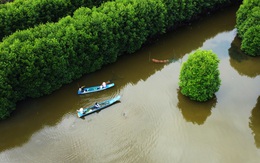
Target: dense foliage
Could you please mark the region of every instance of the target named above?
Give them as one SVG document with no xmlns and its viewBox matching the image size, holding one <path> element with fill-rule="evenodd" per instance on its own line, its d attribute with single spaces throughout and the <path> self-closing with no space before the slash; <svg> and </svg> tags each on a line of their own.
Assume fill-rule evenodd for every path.
<svg viewBox="0 0 260 163">
<path fill-rule="evenodd" d="M 237 14 L 236 26 L 238 31 L 238 35 L 241 39 L 242 37 L 242 42 L 241 49 L 247 54 L 253 56 L 260 56 L 260 32 L 259 34 L 260 26 L 260 0 L 244 0 L 243 3 L 238 10 L 236 16 Z"/>
<path fill-rule="evenodd" d="M 216 53 L 215 55 L 212 51 L 202 50 L 198 50 L 191 54 L 190 54 L 187 61 L 182 64 L 182 66 L 179 78 L 179 85 L 181 89 L 181 93 L 186 96 L 190 97 L 190 99 L 197 101 L 206 101 L 212 98 L 214 95 L 219 89 L 221 82 L 219 75 L 220 75 L 218 68 L 219 59 L 218 59 Z"/>
<path fill-rule="evenodd" d="M 0 45 L 0 86 L 1 90 L 0 95 L 0 118 L 6 118 L 14 108 L 16 102 L 28 97 L 38 97 L 50 93 L 59 88 L 64 84 L 69 83 L 87 73 L 100 69 L 103 65 L 115 62 L 118 56 L 124 53 L 132 53 L 139 49 L 147 40 L 148 38 L 164 32 L 168 29 L 179 26 L 181 22 L 189 21 L 206 10 L 230 4 L 230 0 L 150 0 L 116 0 L 118 1 L 103 3 L 100 7 L 91 9 L 83 7 L 76 10 L 73 16 L 68 16 L 61 19 L 56 23 L 50 23 L 44 24 L 22 31 L 18 31 L 6 38 Z"/>
<path fill-rule="evenodd" d="M 8 2 L 12 2 L 14 0 L 0 0 L 0 4 L 3 4 Z"/>
<path fill-rule="evenodd" d="M 7 36 L 19 29 L 20 30 L 29 28 L 42 23 L 51 22 L 56 22 L 61 18 L 65 16 L 70 15 L 78 8 L 82 6 L 92 7 L 99 5 L 103 2 L 109 0 L 16 0 L 13 2 L 0 5 L 0 32 L 1 30 L 0 37 L 1 40 L 5 36 Z"/>
</svg>

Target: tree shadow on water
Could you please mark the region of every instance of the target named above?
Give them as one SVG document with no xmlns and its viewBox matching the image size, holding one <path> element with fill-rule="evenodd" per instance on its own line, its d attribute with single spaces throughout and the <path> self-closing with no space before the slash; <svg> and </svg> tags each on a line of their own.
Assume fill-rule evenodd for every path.
<svg viewBox="0 0 260 163">
<path fill-rule="evenodd" d="M 217 101 L 216 98 L 214 98 L 208 101 L 204 102 L 199 102 L 191 100 L 187 97 L 181 94 L 180 90 L 178 90 L 178 101 L 179 99 L 177 106 L 180 110 L 183 116 L 187 122 L 191 122 L 194 124 L 202 125 L 211 114 L 211 110 L 214 106 L 215 107 Z"/>
<path fill-rule="evenodd" d="M 252 134 L 254 135 L 255 144 L 257 148 L 260 148 L 260 95 L 257 100 L 257 102 L 255 106 L 252 110 L 250 119 L 249 126 L 253 132 Z"/>
<path fill-rule="evenodd" d="M 231 45 L 232 46 L 228 49 L 230 58 L 229 61 L 230 61 L 230 65 L 241 75 L 245 75 L 251 78 L 253 78 L 259 75 L 260 75 L 260 66 L 259 61 L 260 63 L 260 57 L 252 57 L 248 55 L 247 55 L 241 51 L 241 40 L 240 40 L 237 35 L 232 42 Z"/>
</svg>

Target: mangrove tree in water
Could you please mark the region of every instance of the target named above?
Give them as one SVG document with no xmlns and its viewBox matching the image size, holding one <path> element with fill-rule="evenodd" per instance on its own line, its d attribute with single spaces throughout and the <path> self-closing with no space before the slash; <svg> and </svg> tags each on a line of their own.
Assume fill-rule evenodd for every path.
<svg viewBox="0 0 260 163">
<path fill-rule="evenodd" d="M 213 98 L 214 94 L 218 91 L 221 83 L 219 69 L 218 71 L 218 66 L 219 60 L 216 54 L 215 55 L 212 51 L 206 50 L 200 50 L 200 49 L 191 54 L 190 54 L 187 61 L 182 64 L 181 70 L 179 78 L 179 85 L 181 89 L 181 93 L 186 96 L 190 97 L 190 99 L 197 101 L 206 101 L 212 98 Z"/>
<path fill-rule="evenodd" d="M 260 0 L 244 0 L 242 5 L 239 8 L 236 15 L 237 16 L 236 23 L 237 30 L 238 32 L 238 36 L 242 39 L 241 50 L 243 51 L 247 54 L 251 56 L 260 56 L 260 6 Z"/>
</svg>

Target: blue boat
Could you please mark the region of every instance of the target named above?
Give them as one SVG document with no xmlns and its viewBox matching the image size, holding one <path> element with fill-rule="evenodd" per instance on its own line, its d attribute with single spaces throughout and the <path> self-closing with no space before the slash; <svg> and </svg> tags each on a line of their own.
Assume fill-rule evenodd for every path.
<svg viewBox="0 0 260 163">
<path fill-rule="evenodd" d="M 78 110 L 77 111 L 78 118 L 79 116 L 80 118 L 93 113 L 108 107 L 109 106 L 117 102 L 118 100 L 119 102 L 121 97 L 122 96 L 118 95 L 117 96 L 111 99 L 106 100 L 102 102 L 98 103 L 99 107 L 96 107 L 95 105 L 85 108 L 81 108 Z"/>
<path fill-rule="evenodd" d="M 113 83 L 107 83 L 106 86 L 99 86 L 101 85 L 97 86 L 85 87 L 80 87 L 78 90 L 78 95 L 82 95 L 84 94 L 96 92 L 100 91 L 105 90 L 114 86 L 116 85 Z"/>
</svg>

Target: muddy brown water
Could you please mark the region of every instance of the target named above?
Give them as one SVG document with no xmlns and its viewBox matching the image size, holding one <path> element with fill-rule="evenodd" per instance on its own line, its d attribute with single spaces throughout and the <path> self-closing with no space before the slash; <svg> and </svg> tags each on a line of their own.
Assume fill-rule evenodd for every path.
<svg viewBox="0 0 260 163">
<path fill-rule="evenodd" d="M 260 162 L 260 58 L 247 57 L 239 50 L 241 42 L 236 36 L 235 21 L 235 13 L 238 7 L 230 7 L 210 16 L 192 23 L 191 25 L 166 34 L 150 45 L 144 47 L 134 54 L 121 56 L 117 62 L 106 66 L 97 72 L 85 75 L 80 79 L 70 84 L 64 86 L 50 95 L 36 99 L 29 99 L 19 103 L 16 110 L 9 119 L 0 122 L 0 162 L 6 163 L 21 162 L 54 162 L 129 163 L 170 163 L 174 162 L 183 163 L 191 162 L 196 163 L 243 163 L 247 162 L 254 163 Z M 182 61 L 186 61 L 189 54 L 199 48 L 204 49 L 212 49 L 220 59 L 219 67 L 222 84 L 214 99 L 204 103 L 199 103 L 192 101 L 180 94 L 178 83 L 178 79 Z M 75 111 L 81 107 L 91 106 L 94 102 L 105 100 L 119 94 L 122 96 L 121 102 L 99 112 L 88 116 L 83 119 L 77 118 Z M 115 87 L 105 91 L 81 96 L 76 95 L 77 90 L 80 85 L 95 85 L 108 80 L 115 82 Z M 175 59 L 178 61 L 167 64 L 156 64 L 151 62 L 151 58 L 164 59 Z"/>
</svg>

